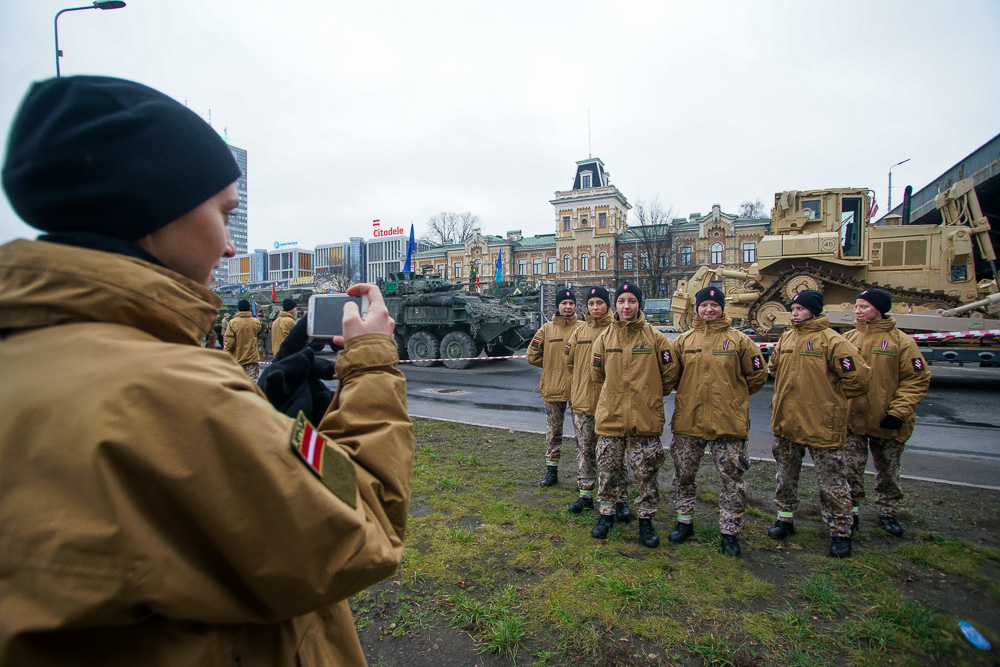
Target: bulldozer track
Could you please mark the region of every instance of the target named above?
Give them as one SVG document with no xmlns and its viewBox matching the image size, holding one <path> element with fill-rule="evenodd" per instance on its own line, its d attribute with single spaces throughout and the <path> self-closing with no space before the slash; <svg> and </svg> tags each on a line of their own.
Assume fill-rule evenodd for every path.
<svg viewBox="0 0 1000 667">
<path fill-rule="evenodd" d="M 817 266 L 812 266 L 807 262 L 800 265 L 793 265 L 779 275 L 777 280 L 762 292 L 760 297 L 751 306 L 748 311 L 748 318 L 758 333 L 766 333 L 765 327 L 757 319 L 758 310 L 766 303 L 770 302 L 793 278 L 804 275 L 814 278 L 824 284 L 831 284 L 854 290 L 859 292 L 869 288 L 877 288 L 888 292 L 895 302 L 920 303 L 940 303 L 946 306 L 953 307 L 962 304 L 959 297 L 926 290 L 911 290 L 864 282 L 833 273 Z M 787 305 L 783 299 L 778 298 L 783 305 Z"/>
</svg>

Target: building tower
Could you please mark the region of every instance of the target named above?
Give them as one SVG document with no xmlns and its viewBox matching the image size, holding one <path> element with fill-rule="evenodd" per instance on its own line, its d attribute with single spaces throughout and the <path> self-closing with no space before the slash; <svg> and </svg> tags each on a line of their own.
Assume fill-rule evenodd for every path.
<svg viewBox="0 0 1000 667">
<path fill-rule="evenodd" d="M 229 215 L 229 233 L 235 247 L 236 255 L 248 254 L 247 215 L 248 204 L 247 193 L 247 151 L 232 144 L 227 137 L 223 136 L 241 171 L 241 175 L 237 181 L 239 196 L 239 206 Z M 221 268 L 214 270 L 216 284 L 225 284 L 230 282 L 229 277 L 228 260 L 223 259 Z"/>
</svg>

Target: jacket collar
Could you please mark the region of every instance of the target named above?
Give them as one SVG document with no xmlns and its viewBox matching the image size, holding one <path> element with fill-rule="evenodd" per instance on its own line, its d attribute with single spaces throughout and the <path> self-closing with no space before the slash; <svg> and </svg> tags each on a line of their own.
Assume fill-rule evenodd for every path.
<svg viewBox="0 0 1000 667">
<path fill-rule="evenodd" d="M 792 322 L 791 325 L 793 329 L 803 333 L 820 331 L 829 328 L 829 320 L 827 316 L 821 315 L 822 316 L 817 316 L 803 322 Z"/>
<path fill-rule="evenodd" d="M 613 314 L 610 310 L 598 319 L 588 314 L 585 315 L 585 321 L 587 323 L 595 328 L 603 328 L 609 325 L 612 322 Z"/>
<path fill-rule="evenodd" d="M 867 321 L 857 321 L 853 324 L 857 330 L 863 333 L 886 332 L 890 331 L 896 327 L 896 322 L 891 316 L 887 316 L 882 319 Z"/>
<path fill-rule="evenodd" d="M 552 321 L 556 326 L 563 327 L 569 326 L 578 322 L 577 316 L 575 313 L 570 316 L 553 315 Z"/>
<path fill-rule="evenodd" d="M 92 322 L 119 324 L 136 328 L 167 342 L 197 344 L 214 323 L 222 300 L 207 288 L 171 270 L 137 258 L 115 253 L 41 241 L 16 240 L 0 247 L 0 327 L 6 334 L 66 324 Z"/>
<path fill-rule="evenodd" d="M 630 321 L 622 321 L 618 313 L 615 313 L 612 320 L 611 325 L 623 331 L 634 331 L 643 327 L 646 323 L 646 319 L 643 312 L 640 310 L 637 317 Z"/>
<path fill-rule="evenodd" d="M 723 331 L 730 328 L 731 322 L 730 318 L 724 316 L 717 319 L 709 321 L 703 319 L 699 317 L 695 317 L 692 323 L 692 327 L 696 330 L 702 332 L 716 332 Z"/>
</svg>

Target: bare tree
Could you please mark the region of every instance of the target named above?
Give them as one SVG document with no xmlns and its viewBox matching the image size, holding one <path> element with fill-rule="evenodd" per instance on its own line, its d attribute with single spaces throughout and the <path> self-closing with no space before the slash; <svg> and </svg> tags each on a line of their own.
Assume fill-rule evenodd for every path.
<svg viewBox="0 0 1000 667">
<path fill-rule="evenodd" d="M 629 219 L 629 234 L 618 237 L 619 248 L 618 252 L 622 279 L 634 274 L 651 298 L 658 298 L 669 291 L 668 276 L 672 243 L 670 224 L 673 214 L 672 208 L 664 208 L 658 198 L 650 202 L 637 199 Z"/>
<path fill-rule="evenodd" d="M 739 207 L 739 216 L 745 218 L 762 219 L 770 217 L 767 209 L 759 197 L 755 202 L 747 201 L 742 202 Z"/>
<path fill-rule="evenodd" d="M 448 243 L 463 243 L 471 238 L 480 221 L 480 216 L 467 212 L 457 213 L 449 211 L 444 211 L 428 219 L 428 232 L 422 237 L 434 245 L 442 245 Z"/>
<path fill-rule="evenodd" d="M 337 265 L 331 267 L 330 272 L 323 274 L 317 277 L 316 286 L 316 291 L 345 292 L 347 288 L 356 283 L 355 277 L 360 275 L 360 263 L 357 258 L 351 256 L 349 260 Z"/>
</svg>

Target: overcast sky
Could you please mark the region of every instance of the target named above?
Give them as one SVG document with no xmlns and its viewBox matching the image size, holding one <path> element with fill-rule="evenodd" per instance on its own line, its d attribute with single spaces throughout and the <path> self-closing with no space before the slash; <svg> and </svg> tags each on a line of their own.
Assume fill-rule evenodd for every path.
<svg viewBox="0 0 1000 667">
<path fill-rule="evenodd" d="M 565 2 L 339 2 L 324 0 L 129 0 L 124 10 L 67 12 L 59 20 L 62 75 L 97 74 L 138 80 L 185 102 L 248 153 L 250 249 L 294 241 L 306 247 L 371 234 L 371 221 L 425 231 L 427 218 L 445 209 L 480 214 L 484 233 L 552 233 L 555 227 L 553 192 L 570 188 L 577 160 L 599 156 L 629 201 L 658 199 L 678 217 L 708 212 L 715 202 L 734 214 L 742 201 L 761 199 L 770 209 L 775 191 L 835 187 L 871 187 L 884 214 L 889 166 L 910 159 L 893 170 L 893 200 L 899 204 L 906 183 L 918 189 L 1000 132 L 1000 1 L 809 1 Z M 0 121 L 4 135 L 30 82 L 54 76 L 53 16 L 59 9 L 87 4 L 53 0 L 0 0 Z M 19 221 L 4 198 L 0 206 L 0 242 L 37 233 Z"/>
</svg>

